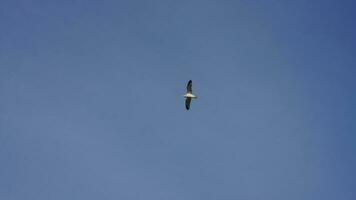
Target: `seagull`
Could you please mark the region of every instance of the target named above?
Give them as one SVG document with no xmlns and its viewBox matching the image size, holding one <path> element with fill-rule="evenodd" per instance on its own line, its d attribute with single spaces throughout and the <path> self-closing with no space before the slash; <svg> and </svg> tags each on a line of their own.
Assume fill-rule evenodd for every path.
<svg viewBox="0 0 356 200">
<path fill-rule="evenodd" d="M 189 80 L 187 86 L 187 93 L 184 95 L 185 99 L 185 106 L 187 110 L 189 110 L 191 101 L 192 99 L 196 99 L 198 97 L 196 96 L 192 93 L 192 80 Z"/>
</svg>

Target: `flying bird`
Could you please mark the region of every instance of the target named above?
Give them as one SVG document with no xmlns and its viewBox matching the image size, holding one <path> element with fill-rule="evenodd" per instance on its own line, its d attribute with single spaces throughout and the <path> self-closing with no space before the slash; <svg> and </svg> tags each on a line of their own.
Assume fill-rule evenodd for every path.
<svg viewBox="0 0 356 200">
<path fill-rule="evenodd" d="M 185 99 L 185 106 L 188 111 L 190 108 L 190 104 L 192 100 L 192 99 L 196 99 L 198 97 L 196 96 L 192 93 L 192 80 L 189 80 L 187 86 L 187 93 L 184 95 Z"/>
</svg>

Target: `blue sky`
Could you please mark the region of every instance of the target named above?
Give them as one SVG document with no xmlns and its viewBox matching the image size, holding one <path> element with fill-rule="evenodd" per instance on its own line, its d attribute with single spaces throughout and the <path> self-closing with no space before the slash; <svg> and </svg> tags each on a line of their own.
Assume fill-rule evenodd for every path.
<svg viewBox="0 0 356 200">
<path fill-rule="evenodd" d="M 225 199 L 314 199 L 355 199 L 356 170 L 356 111 L 355 24 L 354 3 L 350 1 L 215 1 L 208 0 L 182 1 L 20 1 L 1 0 L 0 8 L 0 199 L 18 200 L 27 199 L 153 199 L 204 199 L 208 200 Z M 193 79 L 193 89 L 199 99 L 192 103 L 190 112 L 184 109 L 185 85 L 189 79 Z"/>
</svg>

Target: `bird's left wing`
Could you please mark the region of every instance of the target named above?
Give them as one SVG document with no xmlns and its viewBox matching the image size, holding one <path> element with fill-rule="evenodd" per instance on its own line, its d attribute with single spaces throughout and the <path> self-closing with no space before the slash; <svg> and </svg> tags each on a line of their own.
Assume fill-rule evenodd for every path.
<svg viewBox="0 0 356 200">
<path fill-rule="evenodd" d="M 185 103 L 186 109 L 189 110 L 191 101 L 191 98 L 186 98 Z"/>
</svg>

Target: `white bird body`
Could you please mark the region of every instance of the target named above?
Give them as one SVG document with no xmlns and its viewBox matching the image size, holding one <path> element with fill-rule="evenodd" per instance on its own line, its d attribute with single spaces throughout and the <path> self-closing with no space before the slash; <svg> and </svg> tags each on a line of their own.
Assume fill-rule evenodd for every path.
<svg viewBox="0 0 356 200">
<path fill-rule="evenodd" d="M 193 95 L 195 94 L 189 93 L 187 93 L 183 96 L 186 98 L 197 98 L 197 96 Z"/>
</svg>

